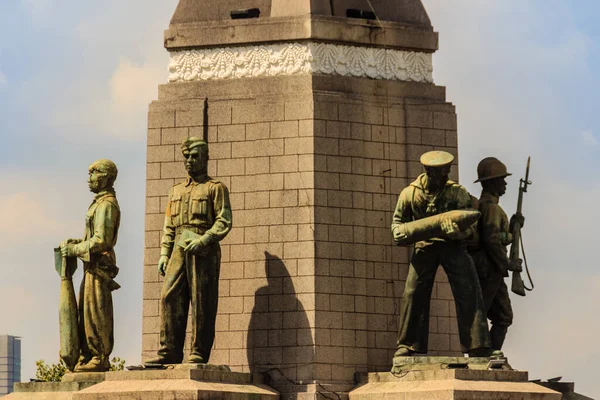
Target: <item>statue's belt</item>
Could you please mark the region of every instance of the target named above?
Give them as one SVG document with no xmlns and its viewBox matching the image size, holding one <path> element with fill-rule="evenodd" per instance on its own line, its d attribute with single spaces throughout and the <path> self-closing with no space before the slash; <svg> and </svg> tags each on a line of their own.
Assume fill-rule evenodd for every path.
<svg viewBox="0 0 600 400">
<path fill-rule="evenodd" d="M 176 235 L 180 235 L 184 230 L 188 230 L 198 234 L 202 235 L 210 228 L 208 227 L 192 225 L 183 225 L 175 228 L 175 233 Z"/>
<path fill-rule="evenodd" d="M 110 266 L 106 267 L 114 270 L 112 271 L 108 271 L 103 268 L 96 267 L 92 267 L 88 265 L 84 267 L 84 271 L 91 274 L 95 276 L 101 280 L 106 284 L 111 291 L 118 290 L 121 286 L 113 279 L 117 275 L 119 270 L 117 266 Z"/>
</svg>

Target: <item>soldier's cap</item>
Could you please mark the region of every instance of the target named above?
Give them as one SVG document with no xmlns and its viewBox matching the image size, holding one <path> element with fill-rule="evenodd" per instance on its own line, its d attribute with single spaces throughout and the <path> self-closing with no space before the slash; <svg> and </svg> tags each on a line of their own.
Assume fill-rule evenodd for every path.
<svg viewBox="0 0 600 400">
<path fill-rule="evenodd" d="M 480 161 L 477 168 L 478 179 L 474 183 L 480 182 L 496 178 L 502 177 L 506 177 L 512 175 L 511 173 L 508 173 L 506 165 L 496 158 L 494 157 L 487 157 Z"/>
<path fill-rule="evenodd" d="M 452 163 L 454 159 L 453 155 L 447 152 L 443 151 L 430 151 L 423 154 L 420 158 L 420 162 L 426 167 L 440 167 L 448 165 Z"/>
<path fill-rule="evenodd" d="M 181 146 L 182 151 L 186 150 L 190 150 L 196 147 L 201 146 L 205 147 L 207 151 L 208 147 L 208 144 L 202 139 L 198 137 L 187 137 L 183 142 Z"/>
<path fill-rule="evenodd" d="M 116 165 L 113 161 L 106 159 L 99 159 L 94 162 L 90 165 L 89 170 L 94 169 L 103 173 L 105 173 L 116 178 L 118 171 Z"/>
</svg>

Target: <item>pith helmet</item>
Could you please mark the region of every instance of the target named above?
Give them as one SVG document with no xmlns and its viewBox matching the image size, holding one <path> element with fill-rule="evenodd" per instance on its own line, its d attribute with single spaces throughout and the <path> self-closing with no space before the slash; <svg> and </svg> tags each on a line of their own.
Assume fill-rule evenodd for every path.
<svg viewBox="0 0 600 400">
<path fill-rule="evenodd" d="M 420 157 L 420 161 L 424 166 L 429 167 L 440 167 L 445 166 L 451 164 L 454 159 L 453 155 L 447 152 L 443 151 L 430 151 L 425 153 Z"/>
<path fill-rule="evenodd" d="M 507 167 L 501 161 L 494 157 L 487 157 L 482 160 L 478 165 L 477 169 L 478 179 L 474 183 L 500 177 L 505 177 L 513 174 L 507 172 Z"/>
</svg>

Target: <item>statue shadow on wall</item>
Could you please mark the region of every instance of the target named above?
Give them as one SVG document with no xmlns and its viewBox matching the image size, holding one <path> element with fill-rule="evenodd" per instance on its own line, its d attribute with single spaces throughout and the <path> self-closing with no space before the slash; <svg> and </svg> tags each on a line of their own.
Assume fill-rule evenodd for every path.
<svg viewBox="0 0 600 400">
<path fill-rule="evenodd" d="M 265 273 L 267 280 L 267 285 L 257 289 L 249 326 L 247 340 L 247 354 L 250 373 L 262 373 L 267 372 L 269 377 L 275 381 L 295 381 L 303 379 L 305 375 L 309 374 L 314 360 L 314 349 L 312 335 L 308 318 L 303 306 L 297 296 L 291 276 L 284 262 L 279 258 L 265 251 Z"/>
</svg>

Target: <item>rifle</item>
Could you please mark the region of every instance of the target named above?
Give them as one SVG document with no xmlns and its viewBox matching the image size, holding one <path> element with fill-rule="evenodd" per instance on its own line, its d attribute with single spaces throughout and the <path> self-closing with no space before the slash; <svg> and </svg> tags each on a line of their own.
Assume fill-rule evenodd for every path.
<svg viewBox="0 0 600 400">
<path fill-rule="evenodd" d="M 206 97 L 204 101 L 203 116 L 203 139 L 205 143 L 208 143 L 208 138 L 209 134 L 208 129 L 209 131 L 209 115 L 208 111 L 209 107 L 208 102 L 208 97 Z"/>
<path fill-rule="evenodd" d="M 533 283 L 527 267 L 527 262 L 525 261 L 528 276 L 531 283 L 531 288 L 526 287 L 521 276 L 522 271 L 520 255 L 522 246 L 521 225 L 519 221 L 515 220 L 512 229 L 512 240 L 509 258 L 511 260 L 513 267 L 519 265 L 512 270 L 512 280 L 511 291 L 520 296 L 525 296 L 526 294 L 525 290 L 529 291 L 533 290 Z M 523 194 L 527 192 L 527 187 L 533 183 L 529 180 L 530 158 L 528 156 L 525 179 L 520 180 L 518 201 L 517 206 L 516 216 L 522 216 L 522 210 Z"/>
</svg>

